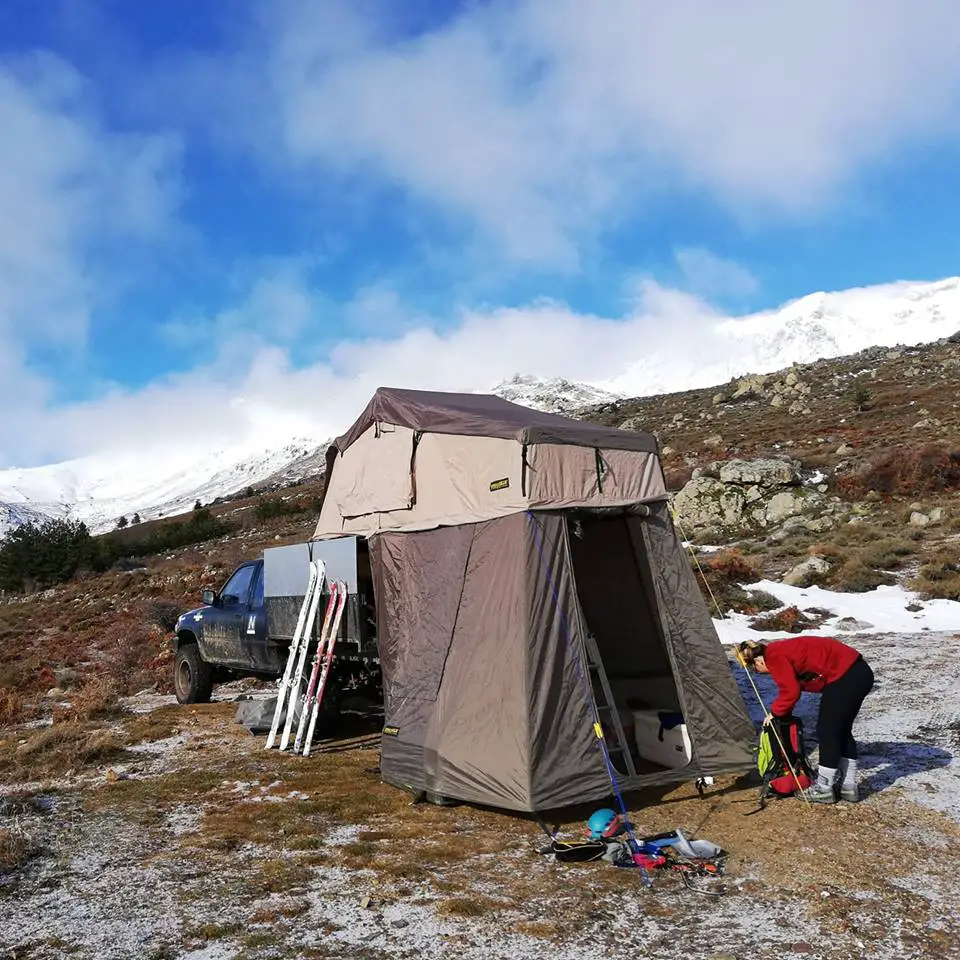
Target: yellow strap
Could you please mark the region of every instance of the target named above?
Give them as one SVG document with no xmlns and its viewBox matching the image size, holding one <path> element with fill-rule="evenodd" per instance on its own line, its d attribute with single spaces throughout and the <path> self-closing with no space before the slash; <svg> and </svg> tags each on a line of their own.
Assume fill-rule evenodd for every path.
<svg viewBox="0 0 960 960">
<path fill-rule="evenodd" d="M 594 732 L 598 739 L 604 739 L 604 736 L 601 724 L 598 722 L 594 722 Z"/>
</svg>

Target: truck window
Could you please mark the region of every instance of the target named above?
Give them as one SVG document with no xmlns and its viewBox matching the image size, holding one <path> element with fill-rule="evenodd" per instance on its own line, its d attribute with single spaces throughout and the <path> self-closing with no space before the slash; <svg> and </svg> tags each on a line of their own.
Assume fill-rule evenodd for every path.
<svg viewBox="0 0 960 960">
<path fill-rule="evenodd" d="M 262 565 L 258 565 L 250 602 L 250 609 L 255 610 L 262 608 L 264 600 L 264 569 Z"/>
<path fill-rule="evenodd" d="M 252 577 L 256 569 L 255 563 L 240 568 L 234 573 L 221 592 L 221 597 L 229 602 L 246 603 L 248 596 Z"/>
</svg>

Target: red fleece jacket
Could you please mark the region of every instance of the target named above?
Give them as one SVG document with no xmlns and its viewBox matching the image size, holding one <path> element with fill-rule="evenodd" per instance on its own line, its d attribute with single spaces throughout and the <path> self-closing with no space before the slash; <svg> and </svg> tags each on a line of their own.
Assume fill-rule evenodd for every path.
<svg viewBox="0 0 960 960">
<path fill-rule="evenodd" d="M 859 656 L 859 651 L 831 637 L 801 636 L 768 643 L 765 650 L 764 659 L 770 675 L 779 688 L 779 695 L 771 707 L 771 714 L 782 717 L 791 713 L 802 692 L 821 692 L 824 686 L 837 680 L 846 673 Z"/>
</svg>

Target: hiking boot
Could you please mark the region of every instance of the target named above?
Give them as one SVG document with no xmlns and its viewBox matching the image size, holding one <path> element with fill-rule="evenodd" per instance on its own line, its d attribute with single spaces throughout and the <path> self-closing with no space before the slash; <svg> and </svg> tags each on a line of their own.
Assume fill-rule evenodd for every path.
<svg viewBox="0 0 960 960">
<path fill-rule="evenodd" d="M 818 780 L 809 787 L 806 792 L 806 796 L 811 802 L 822 803 L 837 803 L 837 798 L 835 788 L 831 785 Z"/>
<path fill-rule="evenodd" d="M 857 784 L 853 783 L 854 784 L 842 784 L 839 789 L 839 799 L 843 801 L 854 803 L 859 802 L 859 792 Z"/>
</svg>

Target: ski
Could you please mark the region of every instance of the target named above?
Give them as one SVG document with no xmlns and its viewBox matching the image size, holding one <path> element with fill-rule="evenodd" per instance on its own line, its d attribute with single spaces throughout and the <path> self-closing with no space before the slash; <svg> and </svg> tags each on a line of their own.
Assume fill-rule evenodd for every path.
<svg viewBox="0 0 960 960">
<path fill-rule="evenodd" d="M 348 588 L 346 582 L 340 580 L 340 602 L 338 606 L 330 633 L 322 669 L 317 685 L 316 695 L 313 702 L 310 721 L 303 750 L 303 756 L 309 756 L 312 740 L 333 658 L 335 644 L 338 636 L 342 615 L 348 599 Z"/>
<path fill-rule="evenodd" d="M 320 670 L 320 665 L 330 633 L 334 611 L 339 601 L 340 591 L 340 583 L 335 581 L 330 584 L 330 593 L 322 626 L 320 631 L 307 688 L 303 696 L 303 703 L 293 747 L 293 752 L 298 753 L 303 740 L 303 736 L 307 721 L 307 715 L 309 711 Z"/>
<path fill-rule="evenodd" d="M 300 690 L 304 668 L 313 633 L 316 616 L 322 594 L 325 577 L 325 567 L 324 575 L 319 577 L 312 596 L 302 639 L 297 651 L 297 659 L 290 682 L 288 706 L 282 735 L 280 741 L 279 748 L 282 752 L 287 748 L 290 738 L 292 728 L 295 705 L 300 698 Z"/>
<path fill-rule="evenodd" d="M 310 561 L 308 583 L 289 650 L 284 672 L 279 684 L 277 702 L 270 731 L 265 744 L 266 749 L 272 748 L 276 739 L 287 693 L 289 689 L 293 669 L 311 603 L 315 591 L 325 575 L 325 567 L 322 560 Z"/>
</svg>

